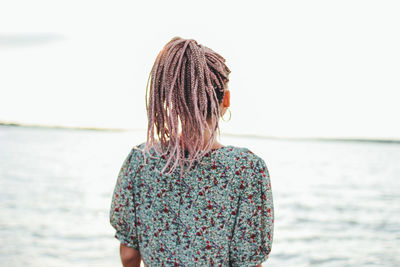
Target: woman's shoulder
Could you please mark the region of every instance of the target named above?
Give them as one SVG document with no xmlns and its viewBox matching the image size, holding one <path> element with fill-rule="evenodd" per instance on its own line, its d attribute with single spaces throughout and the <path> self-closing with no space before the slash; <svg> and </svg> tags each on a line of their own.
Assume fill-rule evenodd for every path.
<svg viewBox="0 0 400 267">
<path fill-rule="evenodd" d="M 140 153 L 143 151 L 145 143 L 138 143 L 140 144 L 135 144 L 130 147 L 130 150 L 126 160 L 128 160 L 131 164 L 135 163 L 139 163 L 143 158 L 143 153 Z"/>
<path fill-rule="evenodd" d="M 235 164 L 236 168 L 247 169 L 253 169 L 259 166 L 265 166 L 266 164 L 263 158 L 258 154 L 254 152 L 251 148 L 243 146 L 231 145 L 226 145 L 223 149 L 219 151 L 224 156 L 219 157 L 221 161 L 225 161 L 229 165 Z"/>
<path fill-rule="evenodd" d="M 253 150 L 248 147 L 242 146 L 228 145 L 224 147 L 227 152 L 226 154 L 235 157 L 238 161 L 239 159 L 250 160 L 262 160 L 261 156 L 260 156 L 254 152 L 253 151 Z"/>
</svg>

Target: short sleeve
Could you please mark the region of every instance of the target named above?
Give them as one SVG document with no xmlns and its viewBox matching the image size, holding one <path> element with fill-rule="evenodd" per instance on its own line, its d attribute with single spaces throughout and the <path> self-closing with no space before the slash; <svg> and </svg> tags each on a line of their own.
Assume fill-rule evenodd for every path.
<svg viewBox="0 0 400 267">
<path fill-rule="evenodd" d="M 132 149 L 131 151 L 125 159 L 119 172 L 116 184 L 114 189 L 109 216 L 110 223 L 116 231 L 115 236 L 123 245 L 139 250 L 139 246 L 136 223 L 136 213 L 134 197 L 132 176 L 136 170 L 135 169 L 135 162 L 134 153 L 135 149 Z"/>
<path fill-rule="evenodd" d="M 247 167 L 247 171 L 242 173 L 247 176 L 246 179 L 247 182 L 238 189 L 240 194 L 235 224 L 230 245 L 230 256 L 231 266 L 250 267 L 258 265 L 267 260 L 272 247 L 274 224 L 274 212 L 272 191 L 269 173 L 266 165 L 263 159 L 257 157 L 249 161 L 253 161 Z"/>
</svg>

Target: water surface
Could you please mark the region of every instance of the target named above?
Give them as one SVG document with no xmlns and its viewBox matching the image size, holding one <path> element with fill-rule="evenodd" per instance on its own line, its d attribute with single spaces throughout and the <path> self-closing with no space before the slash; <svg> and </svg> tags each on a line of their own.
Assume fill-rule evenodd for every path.
<svg viewBox="0 0 400 267">
<path fill-rule="evenodd" d="M 275 208 L 275 227 L 273 248 L 269 259 L 265 262 L 265 266 L 400 266 L 400 257 L 398 251 L 400 244 L 400 143 L 303 141 L 245 138 L 222 136 L 221 144 L 248 147 L 264 159 L 270 172 Z M 114 232 L 107 220 L 112 193 L 121 164 L 133 145 L 143 142 L 145 133 L 132 131 L 122 132 L 0 126 L 0 266 L 120 266 L 118 242 L 113 236 Z"/>
</svg>

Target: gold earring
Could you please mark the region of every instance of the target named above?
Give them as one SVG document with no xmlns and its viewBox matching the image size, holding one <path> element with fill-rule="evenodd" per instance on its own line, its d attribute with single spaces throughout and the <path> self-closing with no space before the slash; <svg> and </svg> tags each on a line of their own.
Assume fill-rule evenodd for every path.
<svg viewBox="0 0 400 267">
<path fill-rule="evenodd" d="M 224 120 L 223 116 L 221 116 L 221 119 L 226 122 L 231 120 L 231 112 L 229 108 L 229 106 L 227 110 L 229 111 L 229 119 L 228 120 Z"/>
</svg>

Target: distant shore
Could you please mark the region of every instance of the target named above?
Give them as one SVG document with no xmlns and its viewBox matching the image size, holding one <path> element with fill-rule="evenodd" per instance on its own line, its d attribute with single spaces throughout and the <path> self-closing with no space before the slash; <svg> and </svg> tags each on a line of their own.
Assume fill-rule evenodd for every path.
<svg viewBox="0 0 400 267">
<path fill-rule="evenodd" d="M 40 128 L 44 128 L 61 129 L 83 130 L 105 131 L 131 131 L 131 129 L 115 128 L 111 128 L 91 127 L 82 127 L 74 126 L 76 127 L 70 126 L 50 125 L 27 124 L 26 124 L 14 122 L 1 122 L 0 120 L 0 126 L 4 126 L 21 127 Z"/>
<path fill-rule="evenodd" d="M 375 138 L 347 138 L 339 137 L 335 138 L 327 137 L 288 137 L 270 136 L 266 136 L 250 134 L 223 133 L 222 133 L 221 135 L 233 137 L 243 138 L 260 139 L 274 139 L 283 140 L 306 141 L 318 141 L 341 142 L 363 142 L 386 143 L 396 143 L 400 144 L 400 139 L 381 139 Z M 120 132 L 141 131 L 146 131 L 143 129 L 115 128 L 88 127 L 80 127 L 53 125 L 26 124 L 17 122 L 8 122 L 0 121 L 0 126 L 18 127 L 41 128 L 57 129 L 74 130 L 79 130 L 102 131 Z"/>
</svg>

